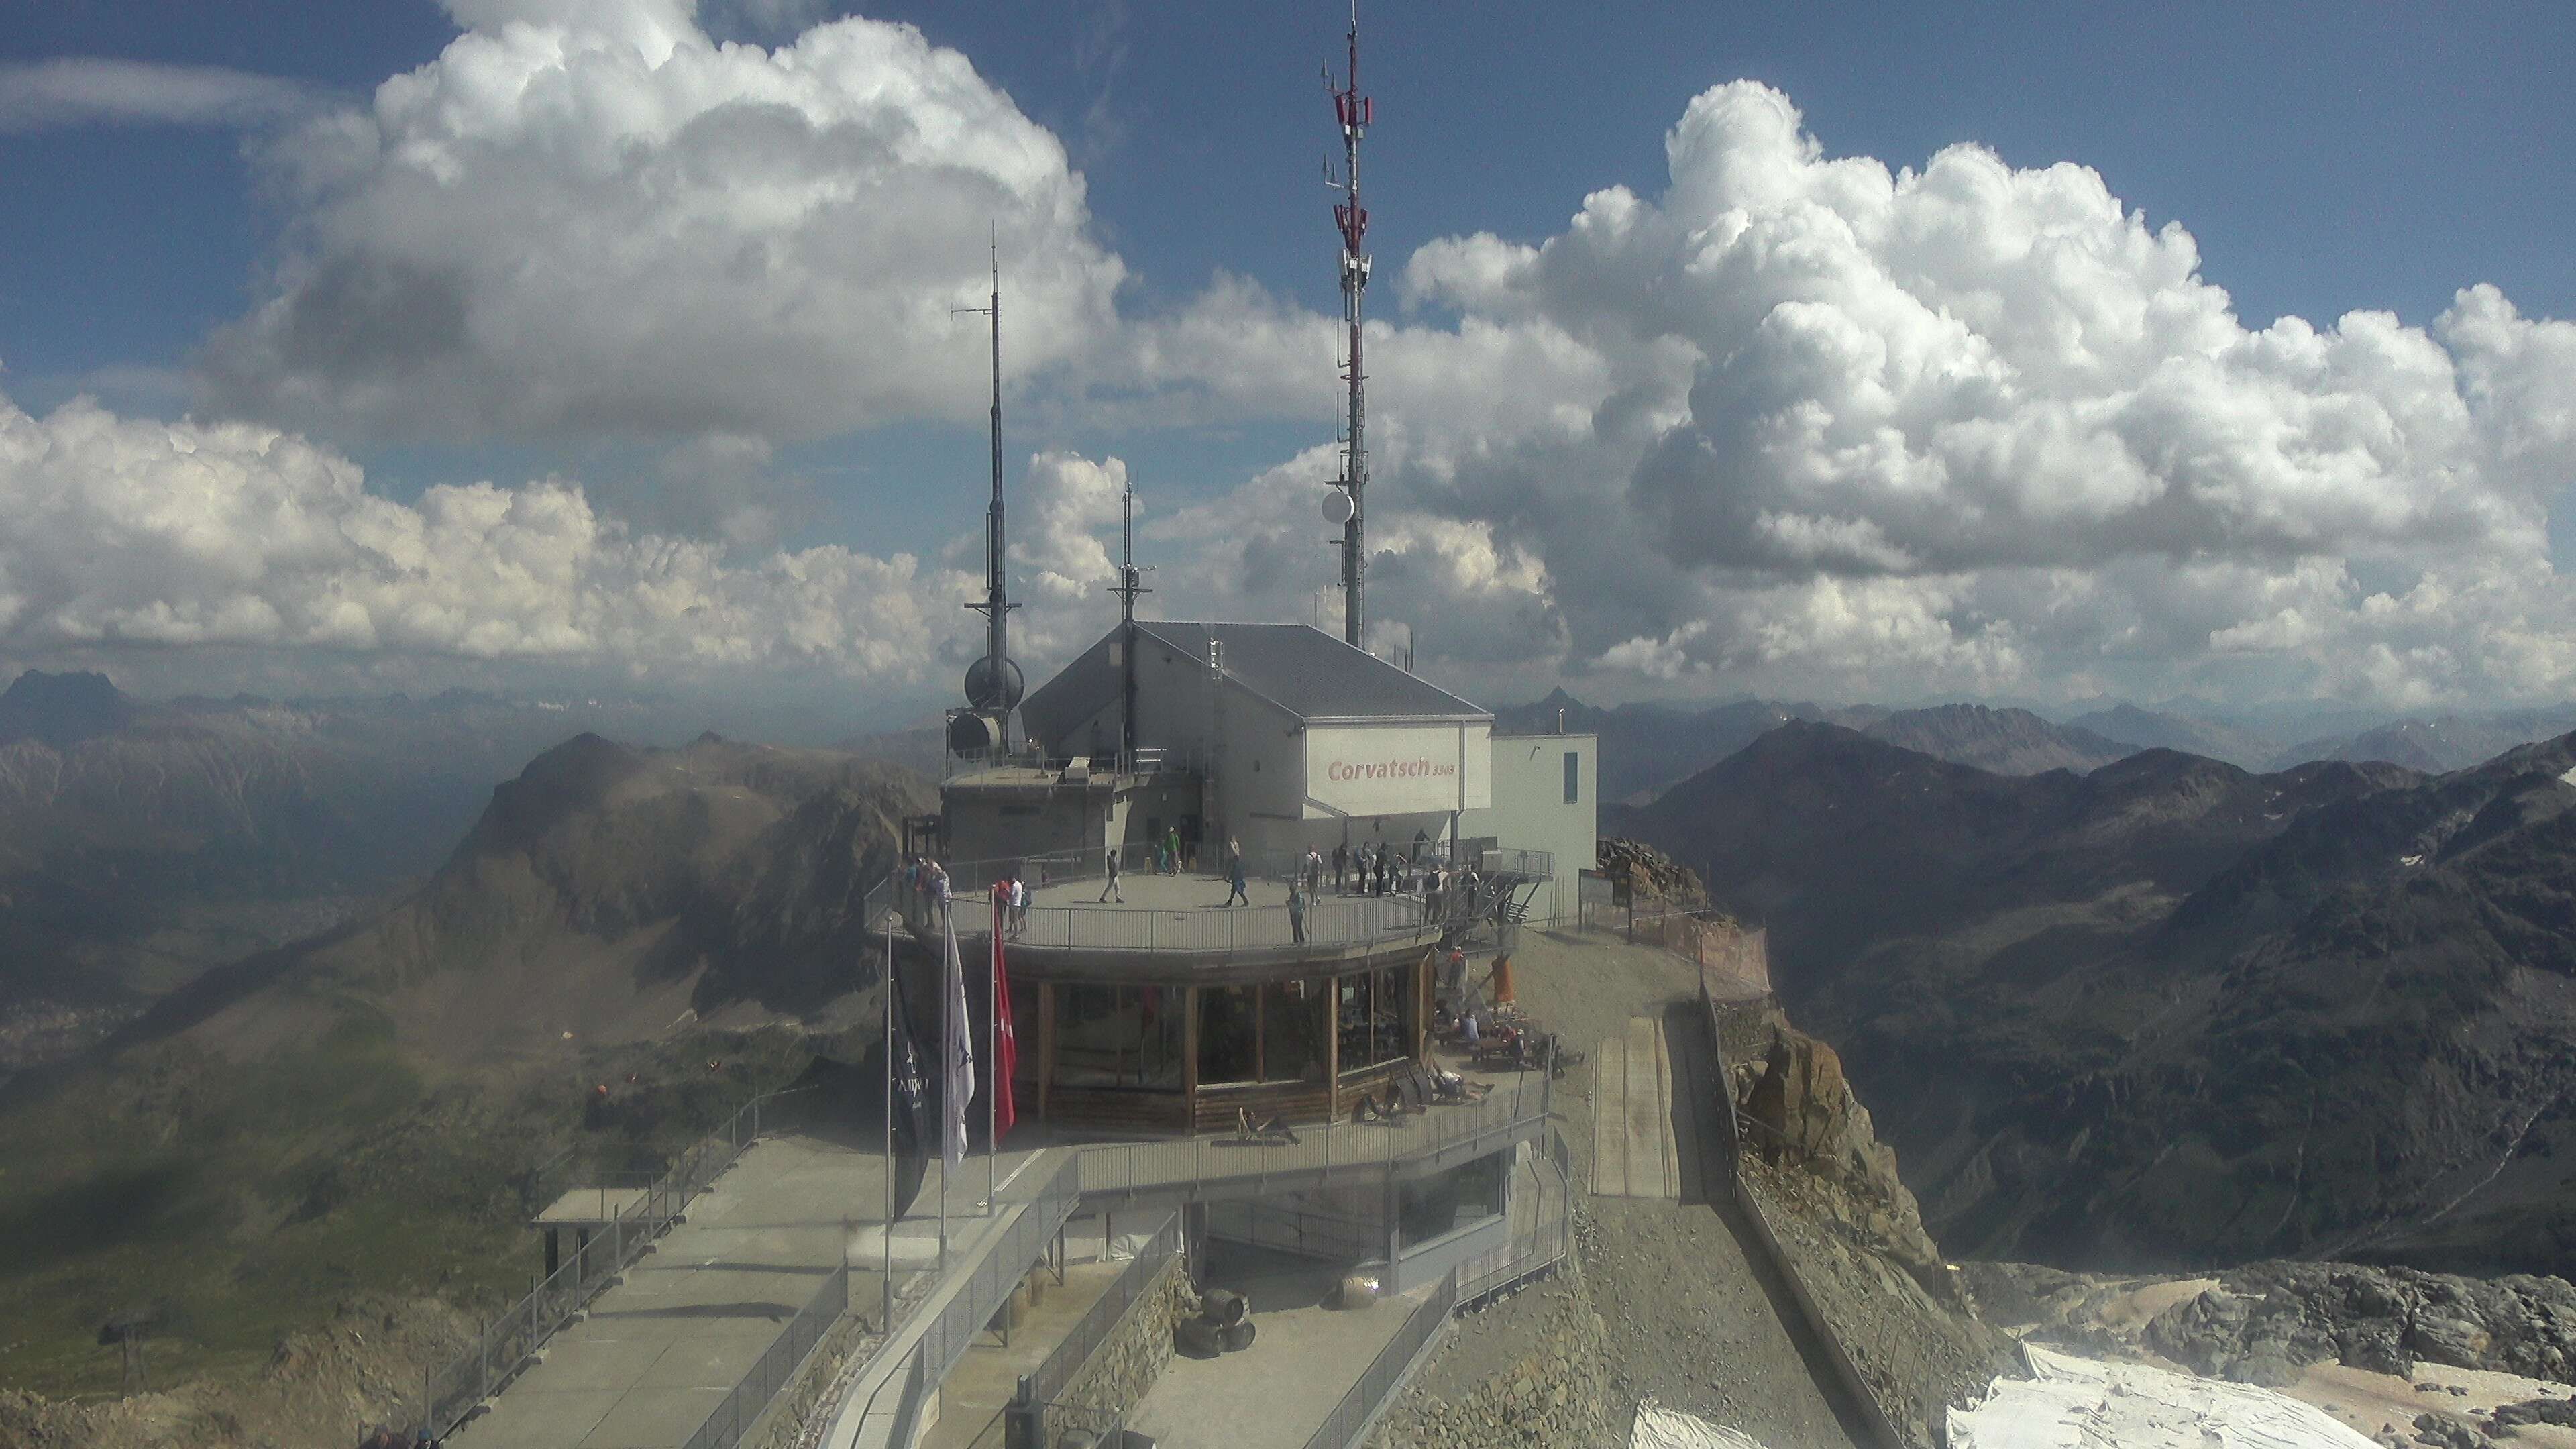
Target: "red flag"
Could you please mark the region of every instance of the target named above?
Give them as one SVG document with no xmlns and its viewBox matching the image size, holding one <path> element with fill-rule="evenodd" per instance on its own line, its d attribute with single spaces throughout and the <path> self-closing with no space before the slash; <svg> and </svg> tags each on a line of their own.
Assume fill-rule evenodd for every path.
<svg viewBox="0 0 2576 1449">
<path fill-rule="evenodd" d="M 992 945 L 992 984 L 994 1008 L 992 1087 L 996 1094 L 993 1104 L 993 1133 L 996 1144 L 1016 1123 L 1013 1081 L 1016 1071 L 1016 1039 L 1005 962 L 1004 927 L 1007 908 L 997 900 Z"/>
</svg>

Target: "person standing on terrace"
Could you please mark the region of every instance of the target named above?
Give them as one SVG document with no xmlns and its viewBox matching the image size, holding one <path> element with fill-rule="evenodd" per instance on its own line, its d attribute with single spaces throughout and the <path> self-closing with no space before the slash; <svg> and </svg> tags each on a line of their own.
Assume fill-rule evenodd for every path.
<svg viewBox="0 0 2576 1449">
<path fill-rule="evenodd" d="M 1245 863 L 1238 842 L 1229 841 L 1228 858 L 1230 893 L 1225 903 L 1228 908 L 1239 902 L 1248 907 L 1250 903 L 1246 889 Z"/>
</svg>

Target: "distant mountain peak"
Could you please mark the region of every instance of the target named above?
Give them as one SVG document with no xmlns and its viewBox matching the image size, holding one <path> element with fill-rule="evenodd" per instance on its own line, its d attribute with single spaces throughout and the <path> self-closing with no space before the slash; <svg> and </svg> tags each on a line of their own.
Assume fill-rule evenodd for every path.
<svg viewBox="0 0 2576 1449">
<path fill-rule="evenodd" d="M 59 749 L 121 730 L 137 713 L 136 705 L 103 674 L 86 671 L 55 673 L 28 669 L 0 693 L 0 742 L 31 737 Z"/>
</svg>

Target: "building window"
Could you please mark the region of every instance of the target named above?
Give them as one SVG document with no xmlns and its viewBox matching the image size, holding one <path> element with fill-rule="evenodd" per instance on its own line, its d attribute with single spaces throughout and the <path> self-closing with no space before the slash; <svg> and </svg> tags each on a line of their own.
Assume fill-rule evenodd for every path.
<svg viewBox="0 0 2576 1449">
<path fill-rule="evenodd" d="M 1055 1082 L 1061 1086 L 1093 1088 L 1151 1088 L 1178 1091 L 1182 1084 L 1182 1029 L 1178 989 L 1067 984 L 1060 987 L 1055 1028 L 1056 1045 Z"/>
<path fill-rule="evenodd" d="M 1569 804 L 1579 804 L 1579 771 L 1580 753 L 1575 751 L 1566 751 L 1563 758 L 1564 788 L 1564 803 Z"/>
<path fill-rule="evenodd" d="M 1341 1071 L 1348 1072 L 1412 1058 L 1418 1020 L 1414 966 L 1408 963 L 1338 978 L 1340 1035 L 1339 1054 Z"/>
<path fill-rule="evenodd" d="M 1250 986 L 1226 986 L 1201 989 L 1200 1080 L 1203 1085 L 1260 1081 L 1259 1042 L 1256 987 Z"/>
<path fill-rule="evenodd" d="M 1505 1187 L 1513 1150 L 1508 1148 L 1425 1178 L 1400 1184 L 1398 1195 L 1398 1249 L 1405 1252 L 1438 1238 L 1502 1216 L 1505 1211 Z"/>
</svg>

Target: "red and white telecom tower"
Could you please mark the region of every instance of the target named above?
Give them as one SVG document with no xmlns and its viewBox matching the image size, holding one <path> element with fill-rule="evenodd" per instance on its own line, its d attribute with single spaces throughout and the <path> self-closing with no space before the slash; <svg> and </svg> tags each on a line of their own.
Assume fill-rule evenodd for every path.
<svg viewBox="0 0 2576 1449">
<path fill-rule="evenodd" d="M 1353 0 L 1348 38 L 1348 68 L 1344 83 L 1337 87 L 1325 76 L 1345 142 L 1345 169 L 1339 182 L 1330 182 L 1345 195 L 1333 210 L 1342 241 L 1340 281 L 1348 336 L 1346 368 L 1345 470 L 1332 486 L 1340 492 L 1326 496 L 1326 516 L 1342 523 L 1342 581 L 1346 597 L 1345 638 L 1351 645 L 1365 649 L 1365 489 L 1367 481 L 1363 352 L 1364 297 L 1371 261 L 1362 248 L 1368 220 L 1360 189 L 1360 143 L 1373 117 L 1372 101 L 1358 91 L 1357 0 Z"/>
</svg>

